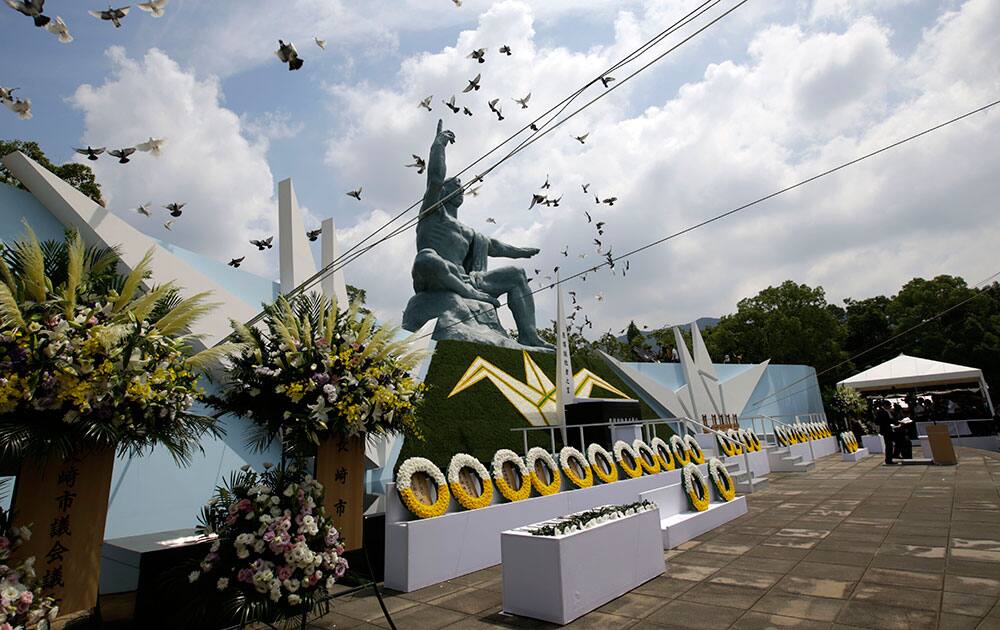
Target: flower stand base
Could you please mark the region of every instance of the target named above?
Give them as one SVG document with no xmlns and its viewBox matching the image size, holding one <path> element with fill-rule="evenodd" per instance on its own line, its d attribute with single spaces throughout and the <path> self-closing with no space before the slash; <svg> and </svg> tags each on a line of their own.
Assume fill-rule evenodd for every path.
<svg viewBox="0 0 1000 630">
<path fill-rule="evenodd" d="M 836 437 L 832 436 L 813 441 L 813 451 L 817 459 L 823 457 L 835 454 L 839 451 L 838 441 Z"/>
<path fill-rule="evenodd" d="M 102 547 L 114 461 L 114 450 L 109 448 L 68 459 L 49 458 L 43 465 L 30 460 L 23 463 L 15 486 L 12 508 L 20 524 L 33 524 L 33 537 L 16 552 L 19 558 L 35 556 L 37 573 L 43 584 L 43 593 L 58 599 L 61 614 L 71 614 L 92 609 L 97 603 Z"/>
<path fill-rule="evenodd" d="M 747 513 L 746 497 L 740 496 L 728 502 L 717 501 L 714 496 L 707 510 L 702 512 L 690 511 L 686 494 L 681 483 L 668 486 L 641 493 L 639 498 L 654 502 L 658 506 L 663 549 L 671 549 Z"/>
<path fill-rule="evenodd" d="M 666 566 L 660 543 L 658 512 L 654 510 L 633 515 L 580 531 L 557 537 L 534 536 L 524 531 L 506 531 L 501 534 L 501 549 L 503 580 L 503 608 L 504 612 L 561 624 L 567 624 L 662 574 Z"/>
<path fill-rule="evenodd" d="M 881 454 L 885 452 L 884 443 L 884 438 L 880 435 L 876 434 L 874 435 L 863 435 L 861 439 L 862 446 L 867 449 L 870 454 Z"/>
<path fill-rule="evenodd" d="M 859 448 L 856 452 L 852 453 L 843 452 L 843 460 L 850 462 L 856 462 L 861 460 L 868 456 L 868 448 Z"/>
<path fill-rule="evenodd" d="M 416 519 L 403 505 L 393 483 L 386 487 L 385 563 L 385 586 L 398 591 L 409 592 L 496 565 L 501 562 L 501 532 L 602 505 L 636 502 L 642 492 L 680 482 L 680 470 L 673 470 L 584 489 L 568 490 L 552 495 L 532 498 L 512 503 L 506 502 L 471 511 L 460 511 L 454 503 L 444 515 L 428 519 Z M 699 466 L 707 476 L 707 464 Z"/>
</svg>

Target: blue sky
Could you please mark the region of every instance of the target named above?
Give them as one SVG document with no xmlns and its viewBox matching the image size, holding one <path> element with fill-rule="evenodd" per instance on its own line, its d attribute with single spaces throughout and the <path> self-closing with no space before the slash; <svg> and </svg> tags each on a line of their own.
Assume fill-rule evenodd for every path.
<svg viewBox="0 0 1000 630">
<path fill-rule="evenodd" d="M 420 195 L 423 181 L 402 166 L 412 153 L 425 153 L 444 97 L 482 69 L 490 96 L 501 97 L 512 124 L 522 121 L 510 98 L 531 89 L 533 113 L 558 100 L 582 81 L 697 3 L 684 0 L 585 1 L 467 0 L 459 10 L 448 0 L 376 0 L 366 3 L 312 0 L 231 3 L 172 0 L 161 20 L 134 9 L 118 30 L 85 14 L 100 3 L 47 0 L 46 13 L 64 18 L 76 40 L 65 45 L 12 10 L 0 10 L 0 52 L 6 60 L 0 82 L 32 100 L 34 118 L 26 122 L 0 110 L 0 137 L 38 140 L 54 160 L 69 160 L 72 145 L 134 143 L 150 135 L 168 137 L 168 157 L 141 156 L 125 167 L 101 159 L 96 168 L 113 208 L 150 233 L 220 259 L 245 253 L 245 239 L 273 232 L 275 182 L 291 175 L 311 223 L 332 215 L 350 244 Z M 961 69 L 996 46 L 1000 9 L 987 0 L 801 0 L 777 5 L 754 0 L 567 128 L 594 134 L 586 147 L 575 146 L 559 131 L 504 169 L 462 211 L 470 226 L 544 252 L 525 267 L 552 269 L 564 245 L 584 255 L 591 236 L 579 217 L 588 206 L 570 195 L 571 209 L 526 215 L 520 203 L 549 173 L 567 195 L 586 179 L 624 199 L 607 217 L 616 249 L 623 250 L 740 203 L 840 158 L 973 108 L 998 91 L 998 63 L 985 55 L 976 72 Z M 891 290 L 914 275 L 989 275 L 990 260 L 952 244 L 985 241 L 999 229 L 981 204 L 996 194 L 980 175 L 990 162 L 941 174 L 918 149 L 854 176 L 846 176 L 639 260 L 633 278 L 592 277 L 584 289 L 611 298 L 590 304 L 595 316 L 616 329 L 634 317 L 658 325 L 726 312 L 743 296 L 787 278 L 827 286 L 833 300 Z M 412 237 L 406 235 L 382 251 L 392 265 L 348 267 L 348 281 L 366 286 L 377 309 L 396 317 L 406 300 Z M 511 129 L 491 123 L 484 104 L 470 99 L 478 114 L 470 121 L 447 119 L 459 135 L 451 165 L 470 158 Z M 128 211 L 146 201 L 186 200 L 192 208 L 183 225 L 169 233 Z M 287 72 L 272 54 L 279 36 L 294 41 L 307 64 L 298 72 Z M 925 169 L 940 180 L 932 191 L 907 199 L 905 175 Z M 926 147 L 961 155 L 970 150 L 968 137 L 957 131 Z M 926 206 L 963 195 L 950 223 Z M 497 32 L 521 46 L 509 61 L 495 55 Z M 989 115 L 970 135 L 982 143 L 997 132 L 996 115 Z M 483 68 L 464 58 L 473 42 L 491 46 Z M 273 258 L 250 257 L 248 269 L 275 277 Z M 436 91 L 434 113 L 417 117 L 416 100 Z M 877 277 L 857 260 L 867 254 L 882 263 Z M 343 194 L 360 184 L 367 191 L 361 204 Z M 312 44 L 312 34 L 329 40 L 326 52 Z M 546 298 L 539 297 L 542 318 L 552 310 Z M 987 221 L 973 233 L 964 231 L 971 222 Z M 978 194 L 961 192 L 976 180 Z"/>
</svg>

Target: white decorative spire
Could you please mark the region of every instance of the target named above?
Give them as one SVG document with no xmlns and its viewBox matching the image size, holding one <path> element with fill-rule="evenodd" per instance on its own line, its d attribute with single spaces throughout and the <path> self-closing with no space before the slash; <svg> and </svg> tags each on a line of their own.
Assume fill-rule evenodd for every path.
<svg viewBox="0 0 1000 630">
<path fill-rule="evenodd" d="M 279 258 L 280 290 L 282 294 L 286 294 L 304 282 L 316 273 L 315 261 L 311 251 L 291 178 L 278 182 L 279 210 Z"/>
<path fill-rule="evenodd" d="M 322 292 L 325 297 L 330 298 L 335 295 L 339 309 L 344 309 L 350 304 L 342 269 L 338 269 L 332 273 L 325 274 L 321 282 Z M 335 222 L 331 217 L 322 221 L 321 248 L 322 269 L 326 269 L 341 256 L 336 243 Z"/>
<path fill-rule="evenodd" d="M 557 272 L 556 277 L 557 301 L 556 332 L 556 403 L 559 422 L 562 426 L 563 440 L 566 444 L 566 426 L 565 405 L 575 402 L 575 384 L 569 348 L 569 333 L 564 311 L 562 287 Z"/>
</svg>

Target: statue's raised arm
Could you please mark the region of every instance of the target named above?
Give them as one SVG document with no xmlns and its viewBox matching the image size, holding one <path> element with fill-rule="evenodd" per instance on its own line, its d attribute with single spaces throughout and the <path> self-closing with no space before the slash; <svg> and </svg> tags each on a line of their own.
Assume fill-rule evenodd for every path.
<svg viewBox="0 0 1000 630">
<path fill-rule="evenodd" d="M 427 165 L 427 185 L 421 209 L 422 215 L 441 200 L 441 194 L 447 174 L 446 161 L 445 155 L 447 144 L 455 142 L 455 136 L 452 131 L 443 129 L 443 120 L 439 119 L 435 138 L 430 149 Z M 443 208 L 439 206 L 433 211 L 439 211 Z"/>
</svg>

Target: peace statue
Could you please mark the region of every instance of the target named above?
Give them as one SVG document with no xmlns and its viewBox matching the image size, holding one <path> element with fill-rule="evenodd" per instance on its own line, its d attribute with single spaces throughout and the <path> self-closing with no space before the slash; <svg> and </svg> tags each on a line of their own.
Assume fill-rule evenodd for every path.
<svg viewBox="0 0 1000 630">
<path fill-rule="evenodd" d="M 488 257 L 529 258 L 539 253 L 538 249 L 512 246 L 482 234 L 458 221 L 458 210 L 463 201 L 463 189 L 459 178 L 446 179 L 446 147 L 456 139 L 451 130 L 443 130 L 443 123 L 439 120 L 427 162 L 427 185 L 416 230 L 417 251 L 412 270 L 414 296 L 409 300 L 403 315 L 403 327 L 413 332 L 433 318 L 438 319 L 433 338 L 471 341 L 519 349 L 523 348 L 551 350 L 552 346 L 539 339 L 536 328 L 534 300 L 524 269 L 510 266 L 487 271 Z M 500 304 L 499 298 L 505 294 L 519 333 L 515 343 L 500 324 L 496 309 Z"/>
</svg>

